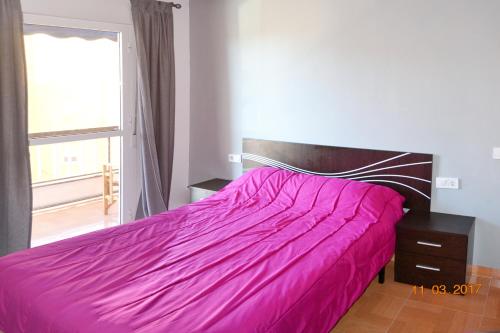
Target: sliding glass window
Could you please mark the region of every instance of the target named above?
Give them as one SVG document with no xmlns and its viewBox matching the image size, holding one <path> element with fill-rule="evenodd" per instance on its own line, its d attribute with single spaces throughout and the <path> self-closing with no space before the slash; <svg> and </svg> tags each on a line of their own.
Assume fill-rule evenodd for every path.
<svg viewBox="0 0 500 333">
<path fill-rule="evenodd" d="M 25 24 L 25 41 L 28 82 L 29 135 L 34 200 L 33 245 L 38 245 L 120 223 L 119 205 L 120 193 L 122 101 L 122 77 L 121 36 L 119 32 L 30 24 Z"/>
</svg>

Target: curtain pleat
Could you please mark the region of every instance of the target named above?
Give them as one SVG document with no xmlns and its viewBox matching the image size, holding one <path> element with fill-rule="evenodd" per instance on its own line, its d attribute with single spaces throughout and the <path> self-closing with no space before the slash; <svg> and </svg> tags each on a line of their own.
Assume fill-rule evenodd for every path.
<svg viewBox="0 0 500 333">
<path fill-rule="evenodd" d="M 0 0 L 0 159 L 0 256 L 29 247 L 31 235 L 31 218 L 32 200 L 27 117 L 27 88 L 26 67 L 23 32 L 23 19 L 20 0 Z"/>
<path fill-rule="evenodd" d="M 137 108 L 142 190 L 136 216 L 138 218 L 149 216 L 162 212 L 168 209 L 171 184 L 174 147 L 175 113 L 175 73 L 172 4 L 151 0 L 131 0 L 133 21 L 137 48 L 138 74 L 138 101 Z"/>
</svg>

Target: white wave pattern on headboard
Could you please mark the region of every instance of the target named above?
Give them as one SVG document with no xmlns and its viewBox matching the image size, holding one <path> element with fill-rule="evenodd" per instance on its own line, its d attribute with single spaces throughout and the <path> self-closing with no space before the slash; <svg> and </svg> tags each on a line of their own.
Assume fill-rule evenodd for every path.
<svg viewBox="0 0 500 333">
<path fill-rule="evenodd" d="M 295 167 L 282 162 L 278 161 L 262 156 L 246 153 L 242 153 L 242 159 L 250 160 L 265 165 L 288 170 L 300 173 L 323 176 L 325 177 L 349 179 L 364 182 L 385 183 L 396 184 L 410 189 L 430 200 L 430 196 L 415 188 L 406 184 L 397 181 L 373 178 L 373 177 L 386 178 L 384 177 L 395 178 L 405 178 L 428 183 L 432 182 L 426 179 L 398 174 L 380 174 L 366 175 L 368 174 L 381 171 L 407 167 L 410 166 L 428 164 L 432 164 L 432 161 L 409 163 L 367 170 L 375 166 L 410 155 L 412 153 L 405 153 L 365 166 L 356 169 L 333 173 L 328 173 L 316 172 Z"/>
</svg>

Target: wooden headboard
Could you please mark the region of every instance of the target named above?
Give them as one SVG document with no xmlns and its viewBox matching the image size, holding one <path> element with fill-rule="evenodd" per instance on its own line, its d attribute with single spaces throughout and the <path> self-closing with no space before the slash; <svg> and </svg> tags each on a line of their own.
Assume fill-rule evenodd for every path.
<svg viewBox="0 0 500 333">
<path fill-rule="evenodd" d="M 383 185 L 391 188 L 402 194 L 406 199 L 405 208 L 422 211 L 430 211 L 433 155 L 428 154 L 362 149 L 273 141 L 244 138 L 242 160 L 244 170 L 264 165 L 276 167 L 293 171 L 330 177 L 351 179 Z"/>
</svg>

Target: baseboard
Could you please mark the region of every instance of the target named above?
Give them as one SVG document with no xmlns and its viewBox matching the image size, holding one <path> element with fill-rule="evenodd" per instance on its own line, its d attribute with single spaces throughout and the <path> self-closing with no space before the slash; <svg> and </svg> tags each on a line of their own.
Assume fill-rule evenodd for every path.
<svg viewBox="0 0 500 333">
<path fill-rule="evenodd" d="M 477 265 L 472 265 L 471 268 L 471 273 L 472 275 L 485 277 L 496 278 L 500 279 L 500 269 Z"/>
</svg>

